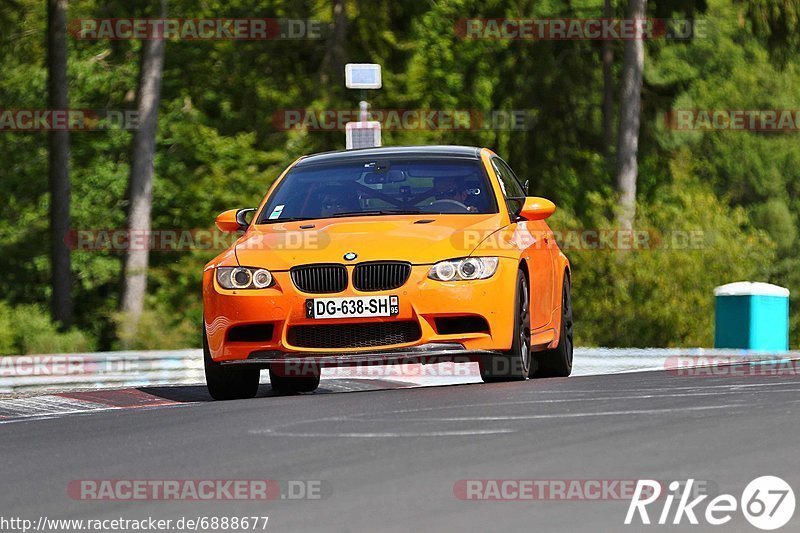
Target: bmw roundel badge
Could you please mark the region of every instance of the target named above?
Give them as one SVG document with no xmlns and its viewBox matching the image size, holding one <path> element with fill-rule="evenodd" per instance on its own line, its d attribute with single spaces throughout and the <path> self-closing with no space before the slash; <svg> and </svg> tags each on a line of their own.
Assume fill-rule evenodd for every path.
<svg viewBox="0 0 800 533">
<path fill-rule="evenodd" d="M 347 252 L 343 257 L 345 260 L 350 261 L 354 260 L 358 257 L 356 253 L 352 252 Z"/>
</svg>

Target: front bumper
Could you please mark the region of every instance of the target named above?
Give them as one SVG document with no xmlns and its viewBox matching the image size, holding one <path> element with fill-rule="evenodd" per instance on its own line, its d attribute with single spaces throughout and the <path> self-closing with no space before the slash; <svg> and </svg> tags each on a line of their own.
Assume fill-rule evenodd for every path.
<svg viewBox="0 0 800 533">
<path fill-rule="evenodd" d="M 300 292 L 294 285 L 288 272 L 273 272 L 275 285 L 267 289 L 239 291 L 222 289 L 216 282 L 214 269 L 205 270 L 203 282 L 204 320 L 212 359 L 219 362 L 246 362 L 263 363 L 285 358 L 309 357 L 340 364 L 368 359 L 373 362 L 410 357 L 415 348 L 426 353 L 425 346 L 446 344 L 464 351 L 463 355 L 510 349 L 514 319 L 514 301 L 518 264 L 514 260 L 501 258 L 496 273 L 489 279 L 461 282 L 441 282 L 426 278 L 431 265 L 413 266 L 409 280 L 399 289 L 377 292 L 360 292 L 350 286 L 343 292 L 335 294 L 308 294 Z M 291 345 L 288 334 L 292 326 L 315 326 L 390 322 L 417 322 L 421 336 L 412 342 L 360 348 L 311 348 Z M 306 299 L 321 297 L 382 296 L 395 295 L 399 297 L 399 314 L 393 317 L 330 319 L 310 319 L 306 317 Z M 484 330 L 467 333 L 443 333 L 437 326 L 437 317 L 482 317 L 487 326 Z M 272 330 L 271 338 L 254 341 L 231 341 L 229 334 L 233 328 L 257 324 L 269 325 Z M 347 265 L 351 278 L 353 265 Z"/>
</svg>

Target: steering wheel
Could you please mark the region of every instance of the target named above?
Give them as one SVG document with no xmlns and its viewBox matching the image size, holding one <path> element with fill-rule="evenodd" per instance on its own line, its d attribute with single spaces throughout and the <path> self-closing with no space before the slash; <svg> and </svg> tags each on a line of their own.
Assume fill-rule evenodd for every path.
<svg viewBox="0 0 800 533">
<path fill-rule="evenodd" d="M 429 207 L 433 208 L 440 207 L 436 209 L 445 213 L 468 213 L 469 209 L 466 205 L 458 201 L 451 199 L 439 199 L 429 204 Z"/>
</svg>

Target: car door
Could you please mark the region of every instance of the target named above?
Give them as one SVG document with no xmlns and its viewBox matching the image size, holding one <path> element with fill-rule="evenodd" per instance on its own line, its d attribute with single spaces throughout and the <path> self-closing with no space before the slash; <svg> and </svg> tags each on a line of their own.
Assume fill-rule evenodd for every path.
<svg viewBox="0 0 800 533">
<path fill-rule="evenodd" d="M 509 166 L 500 157 L 494 157 L 491 162 L 499 180 L 509 212 L 512 216 L 511 222 L 514 232 L 520 237 L 515 241 L 520 243 L 522 255 L 527 261 L 529 266 L 529 277 L 531 289 L 531 324 L 533 330 L 547 325 L 550 321 L 552 316 L 553 280 L 554 270 L 550 242 L 552 238 L 547 225 L 542 221 L 513 220 L 513 214 L 520 211 L 526 195 L 523 186 Z"/>
</svg>

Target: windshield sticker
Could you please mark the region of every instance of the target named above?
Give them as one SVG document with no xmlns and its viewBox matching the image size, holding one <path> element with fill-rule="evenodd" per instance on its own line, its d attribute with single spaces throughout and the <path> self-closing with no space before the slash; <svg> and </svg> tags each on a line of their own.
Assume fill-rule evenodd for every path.
<svg viewBox="0 0 800 533">
<path fill-rule="evenodd" d="M 285 204 L 280 204 L 282 205 L 277 205 L 269 216 L 269 220 L 272 220 L 277 219 L 280 217 L 285 206 Z"/>
</svg>

